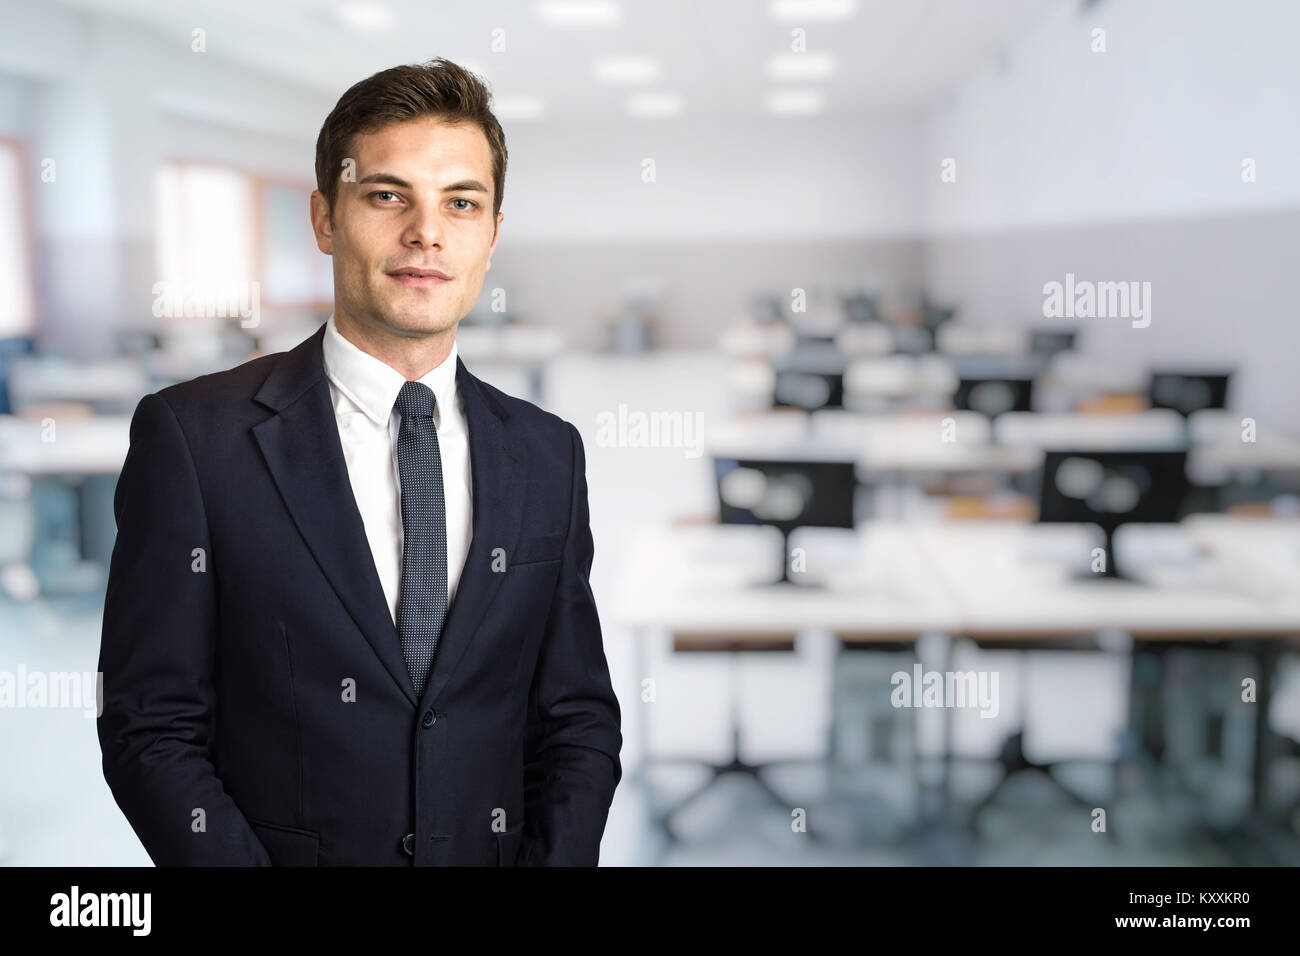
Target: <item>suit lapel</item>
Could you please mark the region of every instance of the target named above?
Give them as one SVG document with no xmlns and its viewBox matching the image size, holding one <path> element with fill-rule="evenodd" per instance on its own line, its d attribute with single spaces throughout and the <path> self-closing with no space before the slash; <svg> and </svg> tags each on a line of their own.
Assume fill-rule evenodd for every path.
<svg viewBox="0 0 1300 956">
<path fill-rule="evenodd" d="M 350 482 L 324 368 L 322 343 L 325 325 L 276 363 L 254 399 L 277 413 L 251 429 L 294 522 L 341 601 L 391 676 L 413 705 L 430 706 L 436 702 L 466 650 L 500 586 L 503 574 L 492 571 L 493 550 L 501 547 L 508 557 L 514 550 L 521 524 L 523 463 L 521 453 L 508 442 L 505 431 L 506 411 L 457 358 L 457 380 L 467 419 L 472 488 L 472 538 L 464 569 L 445 623 L 424 701 L 417 701 Z"/>
<path fill-rule="evenodd" d="M 325 326 L 279 360 L 254 399 L 278 412 L 252 429 L 292 518 L 338 596 L 391 676 L 413 703 L 417 701 L 350 482 L 324 368 L 322 343 Z"/>
</svg>

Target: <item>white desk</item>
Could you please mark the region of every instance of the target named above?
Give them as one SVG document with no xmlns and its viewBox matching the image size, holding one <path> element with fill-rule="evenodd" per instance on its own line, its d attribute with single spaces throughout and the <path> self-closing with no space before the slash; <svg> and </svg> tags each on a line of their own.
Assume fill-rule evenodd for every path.
<svg viewBox="0 0 1300 956">
<path fill-rule="evenodd" d="M 1107 356 L 1085 355 L 1071 350 L 1053 355 L 1037 384 L 1048 389 L 1057 389 L 1076 394 L 1127 393 L 1146 393 L 1151 374 L 1140 364 Z"/>
<path fill-rule="evenodd" d="M 1187 468 L 1189 475 L 1201 484 L 1221 483 L 1230 479 L 1233 474 L 1241 472 L 1281 472 L 1300 473 L 1300 441 L 1280 437 L 1274 440 L 1263 440 L 1253 443 L 1237 441 L 1196 446 L 1190 451 Z"/>
<path fill-rule="evenodd" d="M 1119 413 L 1031 412 L 1008 412 L 998 417 L 993 426 L 995 440 L 999 445 L 1046 450 L 1120 451 L 1128 449 L 1145 450 L 1181 450 L 1187 446 L 1185 421 L 1179 413 L 1166 409 L 1152 409 L 1147 411 Z"/>
<path fill-rule="evenodd" d="M 961 624 L 947 593 L 933 578 L 915 544 L 912 525 L 888 522 L 865 522 L 858 526 L 861 539 L 858 562 L 833 574 L 828 588 L 753 583 L 779 575 L 780 537 L 763 528 L 732 525 L 704 525 L 677 529 L 648 531 L 635 537 L 622 553 L 618 587 L 608 613 L 614 621 L 634 629 L 665 629 L 679 634 L 728 636 L 739 640 L 794 635 L 810 629 L 825 629 L 848 641 L 898 641 L 931 631 L 950 632 Z"/>
<path fill-rule="evenodd" d="M 71 485 L 74 493 L 79 555 L 105 565 L 110 555 L 115 528 L 111 515 L 112 483 L 120 471 L 129 450 L 130 415 L 98 415 L 85 419 L 54 418 L 54 441 L 42 441 L 45 430 L 40 421 L 5 415 L 0 417 L 0 472 L 10 472 Z"/>
<path fill-rule="evenodd" d="M 1300 439 L 1263 423 L 1256 423 L 1252 442 L 1242 441 L 1244 414 L 1224 409 L 1205 409 L 1193 413 L 1186 419 L 1191 443 L 1187 470 L 1190 478 L 1197 484 L 1208 485 L 1226 484 L 1243 473 L 1247 476 L 1260 473 L 1300 473 Z"/>
<path fill-rule="evenodd" d="M 497 325 L 460 325 L 456 337 L 458 353 L 464 360 L 509 361 L 541 363 L 562 352 L 565 340 L 562 332 L 551 327 L 517 323 Z"/>
<path fill-rule="evenodd" d="M 1300 634 L 1300 535 L 1293 538 L 1286 523 L 1207 517 L 1180 528 L 1130 529 L 1140 538 L 1144 530 L 1183 534 L 1194 544 L 1212 541 L 1210 588 L 1200 581 L 1156 587 L 1126 581 L 1073 579 L 1069 560 L 1084 567 L 1102 539 L 1095 529 L 1073 525 L 1038 525 L 1015 522 L 861 523 L 859 561 L 847 562 L 828 590 L 747 586 L 779 572 L 777 535 L 757 542 L 753 533 L 765 529 L 731 526 L 707 526 L 639 534 L 626 550 L 610 618 L 633 629 L 640 676 L 646 673 L 643 647 L 647 629 L 665 629 L 689 638 L 725 638 L 731 650 L 795 635 L 809 628 L 825 628 L 847 643 L 887 645 L 934 631 L 1004 646 L 1069 646 L 1069 638 L 1115 629 L 1148 646 L 1169 647 L 1179 641 L 1257 638 L 1261 662 L 1256 718 L 1255 801 L 1259 809 L 1272 737 L 1267 725 L 1267 703 L 1278 639 Z M 1276 576 L 1277 588 L 1259 588 L 1256 573 Z M 735 761 L 714 770 L 754 770 Z M 1120 534 L 1115 547 L 1122 551 L 1126 535 Z"/>
<path fill-rule="evenodd" d="M 621 553 L 619 581 L 613 602 L 607 606 L 609 619 L 634 631 L 638 684 L 647 673 L 645 645 L 650 630 L 666 630 L 699 649 L 737 651 L 792 648 L 795 636 L 813 629 L 829 630 L 846 643 L 885 645 L 911 641 L 930 631 L 950 632 L 958 622 L 944 589 L 929 575 L 905 525 L 868 521 L 859 526 L 860 539 L 848 550 L 857 560 L 817 548 L 815 540 L 791 538 L 792 547 L 807 546 L 810 576 L 815 567 L 827 587 L 752 584 L 777 577 L 781 573 L 782 541 L 774 529 L 754 526 L 704 525 L 639 533 Z M 725 773 L 747 774 L 783 810 L 795 805 L 771 789 L 760 773 L 765 764 L 748 763 L 741 756 L 737 689 L 733 687 L 732 757 L 721 765 L 697 760 L 712 771 L 705 784 L 661 814 L 659 822 L 670 839 L 675 838 L 671 819 Z M 680 761 L 651 755 L 646 710 L 641 718 L 642 768 L 652 763 Z"/>
<path fill-rule="evenodd" d="M 1222 558 L 1225 563 L 1238 569 L 1240 574 L 1256 583 L 1261 591 L 1293 604 L 1300 599 L 1300 518 L 1242 517 L 1217 514 L 1190 515 L 1183 523 L 1190 538 Z"/>
<path fill-rule="evenodd" d="M 885 640 L 932 631 L 980 636 L 1035 638 L 1056 635 L 1089 635 L 1114 629 L 1145 639 L 1264 637 L 1300 634 L 1300 556 L 1300 534 L 1293 538 L 1288 523 L 1201 515 L 1185 523 L 1189 540 L 1210 543 L 1213 574 L 1187 579 L 1184 587 L 1167 577 L 1162 587 L 1121 580 L 1077 580 L 1062 556 L 1084 567 L 1101 539 L 1087 526 L 1031 524 L 1011 521 L 861 522 L 860 561 L 838 573 L 830 588 L 750 585 L 777 573 L 778 537 L 763 538 L 760 527 L 710 525 L 644 532 L 623 551 L 619 585 L 609 611 L 613 620 L 632 628 L 659 628 L 677 632 L 767 637 L 817 628 L 829 630 L 849 640 Z M 1274 551 L 1292 556 L 1285 567 L 1270 556 Z M 1276 581 L 1274 587 L 1259 587 L 1261 577 Z M 1206 579 L 1220 582 L 1220 587 L 1205 587 Z"/>
<path fill-rule="evenodd" d="M 974 521 L 912 526 L 919 546 L 950 593 L 962 620 L 961 632 L 969 636 L 1038 638 L 1056 635 L 1090 635 L 1103 630 L 1121 631 L 1142 639 L 1237 638 L 1282 636 L 1300 633 L 1300 601 L 1280 593 L 1272 600 L 1226 563 L 1209 578 L 1220 582 L 1220 588 L 1206 588 L 1205 575 L 1183 587 L 1157 587 L 1121 580 L 1076 580 L 1066 565 L 1046 559 L 1046 552 L 1075 555 L 1084 563 L 1093 548 L 1102 544 L 1085 526 L 1024 524 L 1019 522 Z"/>
<path fill-rule="evenodd" d="M 1253 569 L 1234 562 L 1231 547 L 1250 547 L 1246 535 L 1220 530 L 1220 548 L 1207 556 L 1213 572 L 1189 579 L 1186 585 L 1154 587 L 1114 579 L 1074 580 L 1062 564 L 1026 560 L 1046 535 L 1083 558 L 1100 542 L 1085 527 L 975 522 L 919 528 L 919 544 L 951 591 L 964 622 L 962 633 L 984 644 L 1024 641 L 1026 647 L 1050 645 L 1069 635 L 1091 636 L 1105 630 L 1123 631 L 1145 648 L 1194 640 L 1249 640 L 1259 659 L 1254 717 L 1253 804 L 1257 812 L 1264 810 L 1265 775 L 1276 745 L 1268 720 L 1273 674 L 1282 641 L 1300 633 L 1300 601 L 1295 590 L 1261 588 Z M 1115 549 L 1123 555 L 1123 539 L 1117 532 Z M 1136 689 L 1131 689 L 1131 710 L 1136 707 Z M 1198 535 L 1182 529 L 1195 542 Z"/>
<path fill-rule="evenodd" d="M 127 403 L 151 390 L 149 375 L 140 359 L 126 357 L 89 361 L 77 361 L 52 355 L 25 355 L 13 359 L 9 386 L 13 407 L 20 409 L 28 405 L 43 402 L 66 401 Z"/>
<path fill-rule="evenodd" d="M 949 322 L 939 327 L 936 333 L 936 349 L 943 354 L 964 356 L 971 355 L 1017 356 L 1029 353 L 1032 340 L 1031 331 L 1026 328 L 1004 326 L 978 325 L 973 323 Z"/>
<path fill-rule="evenodd" d="M 866 484 L 882 473 L 936 473 L 959 474 L 980 473 L 1017 474 L 1031 472 L 1042 467 L 1045 455 L 1037 449 L 954 443 L 927 442 L 875 447 L 859 455 L 857 467 L 858 480 Z"/>
<path fill-rule="evenodd" d="M 797 461 L 855 461 L 859 480 L 867 484 L 880 476 L 907 473 L 1024 473 L 1042 467 L 1044 455 L 1037 447 L 1007 447 L 991 444 L 988 419 L 975 412 L 954 410 L 896 413 L 868 413 L 834 409 L 806 412 L 784 409 L 715 422 L 706 435 L 706 452 L 719 457 Z M 944 441 L 950 422 L 955 441 Z"/>
<path fill-rule="evenodd" d="M 54 441 L 43 441 L 44 428 L 40 421 L 9 415 L 0 415 L 0 470 L 36 475 L 54 476 L 117 475 L 128 453 L 131 415 L 117 415 L 97 415 L 82 419 L 54 419 Z"/>
<path fill-rule="evenodd" d="M 940 401 L 947 403 L 958 386 L 959 380 L 949 359 L 933 354 L 921 355 L 898 354 L 881 357 L 853 359 L 844 370 L 844 408 L 861 412 L 877 412 L 922 401 Z"/>
<path fill-rule="evenodd" d="M 793 350 L 797 338 L 793 329 L 785 321 L 761 322 L 743 320 L 728 325 L 718 337 L 718 349 L 725 355 L 741 358 L 757 357 L 776 358 L 786 355 Z"/>
</svg>

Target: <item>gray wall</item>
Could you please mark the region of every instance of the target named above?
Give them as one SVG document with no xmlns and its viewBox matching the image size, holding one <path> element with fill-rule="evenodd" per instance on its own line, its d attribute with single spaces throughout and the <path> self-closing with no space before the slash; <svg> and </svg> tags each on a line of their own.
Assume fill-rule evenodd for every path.
<svg viewBox="0 0 1300 956">
<path fill-rule="evenodd" d="M 922 278 L 922 243 L 918 240 L 868 240 L 773 242 L 745 242 L 729 240 L 617 243 L 605 242 L 512 244 L 503 239 L 485 279 L 480 305 L 486 305 L 494 285 L 508 289 L 510 310 L 542 319 L 563 330 L 572 348 L 605 348 L 608 324 L 619 316 L 625 288 L 657 281 L 664 293 L 655 344 L 673 347 L 713 347 L 722 328 L 743 312 L 748 296 L 763 289 L 789 297 L 791 288 L 852 287 L 879 275 L 886 293 L 896 296 L 907 286 L 916 286 Z"/>
<path fill-rule="evenodd" d="M 961 319 L 984 323 L 1053 324 L 1043 318 L 1043 285 L 1073 272 L 1079 281 L 1151 281 L 1151 322 L 1147 328 L 1134 328 L 1127 319 L 1078 319 L 1082 351 L 1146 364 L 1182 361 L 1237 364 L 1238 376 L 1228 400 L 1241 413 L 1295 432 L 1300 402 L 1300 380 L 1295 367 L 1300 351 L 1300 323 L 1296 322 L 1295 269 L 1296 236 L 1300 234 L 1300 207 L 1283 211 L 1190 217 L 1173 220 L 1019 230 L 934 238 L 925 245 L 925 277 L 937 296 L 962 305 Z"/>
</svg>

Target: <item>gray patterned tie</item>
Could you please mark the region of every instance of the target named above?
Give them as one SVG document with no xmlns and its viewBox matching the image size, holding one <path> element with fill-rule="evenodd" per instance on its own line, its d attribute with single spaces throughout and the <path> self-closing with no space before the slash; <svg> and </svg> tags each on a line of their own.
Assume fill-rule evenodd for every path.
<svg viewBox="0 0 1300 956">
<path fill-rule="evenodd" d="M 396 444 L 401 491 L 401 510 L 403 530 L 402 569 L 397 614 L 398 631 L 417 699 L 424 694 L 448 607 L 448 578 L 444 490 L 438 440 L 433 417 L 436 396 L 428 386 L 416 381 L 406 381 L 401 389 L 394 405 L 402 418 Z"/>
</svg>

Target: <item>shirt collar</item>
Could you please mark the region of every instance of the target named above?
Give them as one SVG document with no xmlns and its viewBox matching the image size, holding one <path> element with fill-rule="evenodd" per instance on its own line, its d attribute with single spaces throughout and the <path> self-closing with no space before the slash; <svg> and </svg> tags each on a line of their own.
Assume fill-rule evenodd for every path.
<svg viewBox="0 0 1300 956">
<path fill-rule="evenodd" d="M 354 402 L 376 425 L 384 426 L 388 424 L 397 397 L 406 380 L 404 375 L 381 360 L 362 350 L 343 336 L 337 329 L 334 314 L 330 314 L 322 344 L 325 370 L 330 380 Z M 456 399 L 456 375 L 458 352 L 454 338 L 451 349 L 445 360 L 418 380 L 434 392 L 439 422 L 443 409 L 452 407 Z"/>
</svg>

